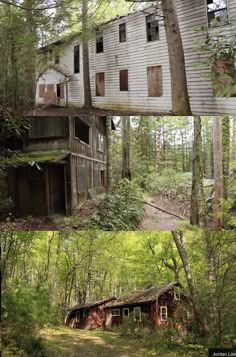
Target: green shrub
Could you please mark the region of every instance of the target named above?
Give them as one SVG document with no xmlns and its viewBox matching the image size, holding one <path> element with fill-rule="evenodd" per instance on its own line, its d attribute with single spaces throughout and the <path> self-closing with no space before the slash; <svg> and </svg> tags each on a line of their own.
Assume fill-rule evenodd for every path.
<svg viewBox="0 0 236 357">
<path fill-rule="evenodd" d="M 105 194 L 98 204 L 98 211 L 94 214 L 86 221 L 83 222 L 82 229 L 88 229 L 116 230 L 135 230 L 139 225 L 143 218 L 144 214 L 144 205 L 142 196 L 140 191 L 135 183 L 130 181 L 126 179 L 122 179 L 113 190 L 112 194 Z"/>
</svg>

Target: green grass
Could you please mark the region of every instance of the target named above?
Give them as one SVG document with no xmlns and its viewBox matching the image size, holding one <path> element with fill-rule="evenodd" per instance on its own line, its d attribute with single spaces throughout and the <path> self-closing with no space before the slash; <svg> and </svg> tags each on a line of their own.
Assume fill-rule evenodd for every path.
<svg viewBox="0 0 236 357">
<path fill-rule="evenodd" d="M 42 331 L 41 336 L 48 352 L 48 356 L 53 357 L 64 357 L 68 356 L 73 357 L 152 357 L 202 357 L 207 356 L 207 351 L 200 346 L 186 346 L 173 344 L 169 347 L 163 343 L 159 343 L 155 346 L 148 346 L 144 339 L 121 335 L 117 332 L 90 330 L 89 331 L 76 329 L 72 329 L 64 327 L 60 327 L 56 328 L 47 328 Z"/>
</svg>

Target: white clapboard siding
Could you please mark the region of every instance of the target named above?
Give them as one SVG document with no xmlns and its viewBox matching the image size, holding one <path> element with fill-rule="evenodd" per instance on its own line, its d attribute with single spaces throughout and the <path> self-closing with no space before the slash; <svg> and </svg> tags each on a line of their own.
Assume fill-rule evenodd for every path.
<svg viewBox="0 0 236 357">
<path fill-rule="evenodd" d="M 90 71 L 91 86 L 93 105 L 98 108 L 146 112 L 170 112 L 172 107 L 171 102 L 171 84 L 167 44 L 163 22 L 160 19 L 160 39 L 152 42 L 146 42 L 146 13 L 137 12 L 127 16 L 115 19 L 103 25 L 103 40 L 104 52 L 97 54 L 95 48 L 95 39 L 90 40 L 89 45 Z M 236 97 L 226 98 L 214 97 L 211 82 L 203 77 L 209 71 L 205 68 L 199 68 L 199 61 L 207 57 L 207 54 L 200 54 L 196 52 L 197 43 L 202 39 L 202 33 L 194 31 L 207 24 L 206 0 L 177 0 L 177 9 L 185 56 L 188 88 L 191 106 L 193 114 L 236 114 Z M 65 47 L 60 54 L 60 67 L 64 73 L 71 75 L 68 84 L 68 105 L 82 106 L 84 102 L 83 79 L 82 47 L 79 37 Z M 147 77 L 147 66 L 162 65 L 163 93 L 161 97 L 148 98 Z M 221 31 L 228 39 L 232 34 L 236 34 L 236 0 L 228 0 L 229 24 L 222 26 Z M 39 79 L 38 84 L 57 84 L 61 79 L 61 75 L 51 70 L 49 70 Z M 97 72 L 105 72 L 105 97 L 96 97 L 96 76 Z M 128 69 L 129 91 L 125 92 L 119 92 L 119 71 L 123 69 Z M 80 43 L 80 73 L 73 74 L 74 58 L 74 47 Z M 126 42 L 119 43 L 119 27 L 121 23 L 126 23 Z M 42 99 L 38 97 L 38 90 L 37 88 L 36 99 L 38 104 L 43 103 Z M 219 28 L 210 30 L 217 33 Z M 151 13 L 150 7 L 147 12 Z"/>
</svg>

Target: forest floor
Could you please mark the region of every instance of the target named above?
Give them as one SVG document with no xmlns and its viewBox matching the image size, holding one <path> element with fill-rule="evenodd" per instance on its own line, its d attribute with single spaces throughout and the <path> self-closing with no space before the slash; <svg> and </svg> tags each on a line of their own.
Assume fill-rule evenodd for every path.
<svg viewBox="0 0 236 357">
<path fill-rule="evenodd" d="M 176 230 L 181 223 L 186 223 L 187 219 L 186 217 L 186 222 L 182 219 L 163 211 L 159 210 L 158 209 L 148 205 L 149 204 L 145 204 L 145 216 L 143 221 L 140 227 L 140 230 L 146 230 L 153 231 L 157 230 L 161 231 L 165 231 L 170 230 L 168 231 Z M 165 208 L 162 203 L 158 197 L 146 197 L 145 201 L 152 204 L 153 205 L 165 209 Z M 168 206 L 167 210 L 171 211 L 173 210 L 174 213 L 178 214 L 178 207 L 175 207 L 175 209 L 170 210 Z"/>
<path fill-rule="evenodd" d="M 155 350 L 147 345 L 144 339 L 126 335 L 124 336 L 117 332 L 92 330 L 84 330 L 72 329 L 65 327 L 58 327 L 56 328 L 46 328 L 41 333 L 47 352 L 50 357 L 68 357 L 66 356 L 75 357 L 150 357 L 201 357 L 207 355 L 207 351 L 203 346 L 195 345 L 182 345 L 176 344 L 169 347 L 161 343 L 156 344 Z"/>
</svg>

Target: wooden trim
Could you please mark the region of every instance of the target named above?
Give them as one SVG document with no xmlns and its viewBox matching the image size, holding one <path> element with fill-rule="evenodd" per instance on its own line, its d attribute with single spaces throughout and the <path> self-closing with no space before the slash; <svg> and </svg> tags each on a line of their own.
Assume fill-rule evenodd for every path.
<svg viewBox="0 0 236 357">
<path fill-rule="evenodd" d="M 71 153 L 72 156 L 76 156 L 82 158 L 82 159 L 86 159 L 91 161 L 101 163 L 106 165 L 107 162 L 105 161 L 100 160 L 88 157 L 87 156 L 75 153 Z"/>
</svg>

